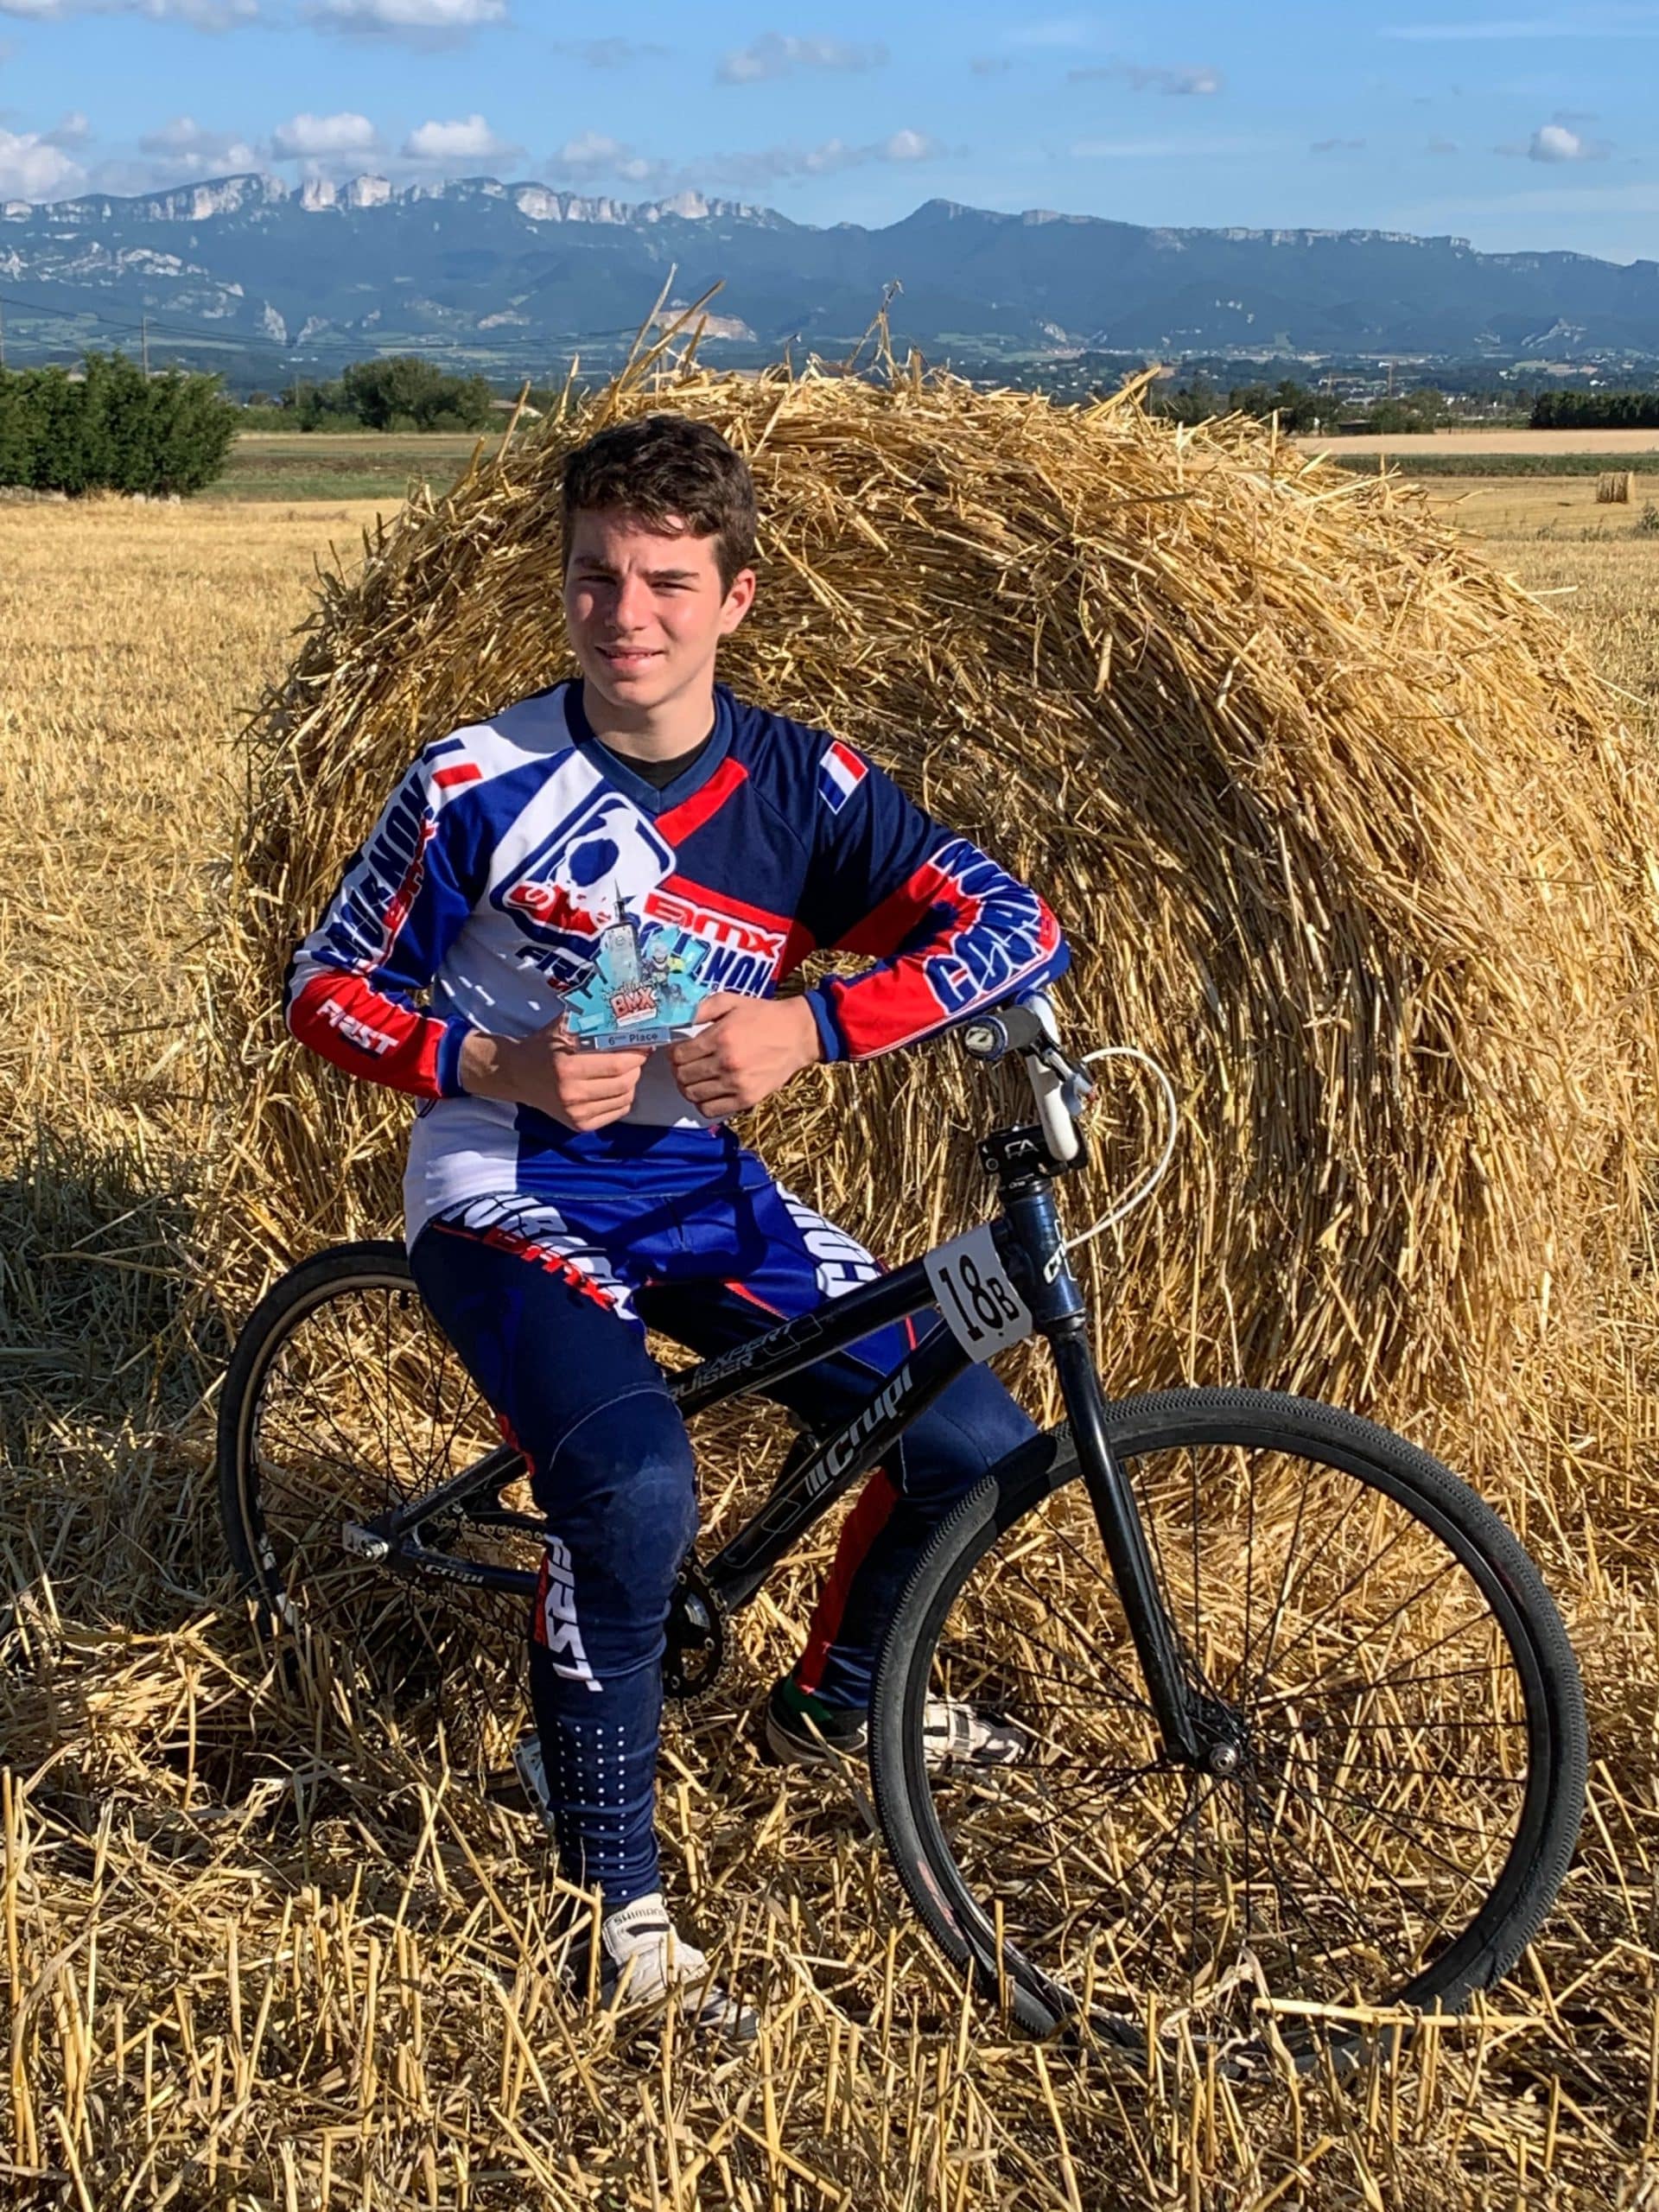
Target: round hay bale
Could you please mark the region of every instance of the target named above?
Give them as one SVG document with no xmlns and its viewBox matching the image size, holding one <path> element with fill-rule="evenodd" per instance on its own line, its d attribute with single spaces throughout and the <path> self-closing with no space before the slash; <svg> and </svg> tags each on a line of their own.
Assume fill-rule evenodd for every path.
<svg viewBox="0 0 1659 2212">
<path fill-rule="evenodd" d="M 1515 1381 L 1541 1346 L 1558 1378 L 1631 1242 L 1654 1061 L 1645 993 L 1656 944 L 1653 887 L 1642 862 L 1651 790 L 1601 688 L 1545 609 L 1465 546 L 1417 493 L 1307 461 L 1247 420 L 1178 430 L 1148 418 L 1135 390 L 1082 408 L 895 367 L 883 382 L 786 369 L 749 377 L 639 367 L 474 466 L 446 499 L 416 499 L 368 544 L 361 572 L 326 577 L 308 636 L 250 733 L 249 795 L 219 992 L 226 1145 L 219 1230 L 240 1277 L 327 1240 L 393 1225 L 407 1105 L 329 1069 L 284 1038 L 276 1014 L 283 965 L 401 768 L 423 743 L 569 672 L 560 623 L 559 470 L 566 451 L 609 419 L 668 407 L 711 421 L 752 459 L 763 514 L 760 599 L 721 664 L 736 690 L 867 747 L 932 809 L 1044 889 L 1075 949 L 1061 1010 L 1075 1046 L 1130 1040 L 1164 1062 L 1184 1101 L 1183 1141 L 1158 1200 L 1086 1253 L 1112 1387 L 1234 1377 L 1308 1390 L 1409 1421 L 1427 1406 L 1450 1412 L 1466 1458 L 1555 1424 Z M 984 1188 L 971 1140 L 1006 1105 L 948 1043 L 803 1078 L 743 1129 L 785 1179 L 894 1260 L 974 1218 Z M 1065 1199 L 1082 1228 L 1145 1160 L 1152 1119 L 1130 1087 L 1100 1118 L 1116 1135 Z"/>
</svg>

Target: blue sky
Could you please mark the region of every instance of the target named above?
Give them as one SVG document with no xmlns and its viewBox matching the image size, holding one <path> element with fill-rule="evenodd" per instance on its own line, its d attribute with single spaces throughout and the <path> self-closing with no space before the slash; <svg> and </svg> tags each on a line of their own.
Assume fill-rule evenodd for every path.
<svg viewBox="0 0 1659 2212">
<path fill-rule="evenodd" d="M 125 192 L 253 167 L 281 174 L 499 175 L 638 200 L 686 188 L 775 206 L 800 221 L 888 223 L 935 195 L 1010 211 L 1039 207 L 1147 223 L 1376 227 L 1467 236 L 1484 249 L 1568 248 L 1626 260 L 1659 253 L 1659 4 L 1480 7 L 1461 0 L 1381 0 L 1362 11 L 1287 0 L 1269 13 L 1205 3 L 1180 10 L 1013 12 L 974 0 L 916 0 L 904 11 L 859 0 L 787 18 L 728 7 L 704 12 L 643 0 L 625 13 L 560 8 L 549 0 L 0 0 L 0 197 L 59 198 L 95 188 Z"/>
</svg>

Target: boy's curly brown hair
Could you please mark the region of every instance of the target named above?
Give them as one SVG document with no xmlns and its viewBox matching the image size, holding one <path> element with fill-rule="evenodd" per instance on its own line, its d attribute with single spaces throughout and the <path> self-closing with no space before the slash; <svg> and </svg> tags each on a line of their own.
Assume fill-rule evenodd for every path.
<svg viewBox="0 0 1659 2212">
<path fill-rule="evenodd" d="M 711 427 L 679 415 L 658 412 L 604 429 L 566 456 L 562 480 L 562 507 L 567 567 L 575 515 L 582 511 L 613 511 L 631 514 L 649 525 L 681 523 L 691 535 L 715 537 L 715 555 L 724 593 L 756 556 L 757 512 L 754 484 L 747 462 Z"/>
</svg>

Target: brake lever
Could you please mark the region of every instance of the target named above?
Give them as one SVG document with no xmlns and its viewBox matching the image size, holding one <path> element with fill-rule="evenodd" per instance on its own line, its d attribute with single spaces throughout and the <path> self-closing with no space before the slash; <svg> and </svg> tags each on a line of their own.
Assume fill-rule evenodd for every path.
<svg viewBox="0 0 1659 2212">
<path fill-rule="evenodd" d="M 1053 1043 L 1047 1042 L 1034 1048 L 1037 1058 L 1064 1083 L 1068 1107 L 1076 1113 L 1096 1087 L 1082 1067 L 1072 1065 Z"/>
</svg>

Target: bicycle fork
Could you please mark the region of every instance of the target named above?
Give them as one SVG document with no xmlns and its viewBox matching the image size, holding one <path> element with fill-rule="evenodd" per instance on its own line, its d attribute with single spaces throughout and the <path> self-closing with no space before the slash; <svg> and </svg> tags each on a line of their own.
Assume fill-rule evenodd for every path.
<svg viewBox="0 0 1659 2212">
<path fill-rule="evenodd" d="M 1108 1435 L 1105 1400 L 1088 1338 L 1085 1306 L 1080 1289 L 1067 1267 L 1052 1189 L 1046 1180 L 1004 1185 L 1007 1219 L 1027 1263 L 1027 1296 L 1038 1327 L 1049 1341 L 1096 1524 L 1109 1562 L 1166 1752 L 1178 1763 L 1224 1775 L 1236 1770 L 1239 1751 L 1229 1731 L 1200 1725 L 1135 1498 Z"/>
</svg>

